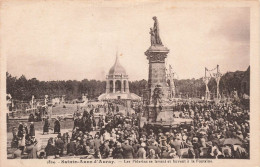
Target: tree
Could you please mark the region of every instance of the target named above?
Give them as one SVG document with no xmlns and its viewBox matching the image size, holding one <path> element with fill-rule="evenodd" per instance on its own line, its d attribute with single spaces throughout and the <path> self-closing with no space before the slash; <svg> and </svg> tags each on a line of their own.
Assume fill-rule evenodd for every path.
<svg viewBox="0 0 260 167">
<path fill-rule="evenodd" d="M 23 75 L 17 79 L 7 72 L 6 73 L 7 93 L 11 95 L 13 99 L 27 101 L 31 100 L 32 94 L 37 98 L 44 98 L 44 95 L 55 96 L 60 96 L 65 95 L 67 99 L 71 100 L 81 97 L 83 93 L 88 95 L 88 98 L 97 98 L 100 94 L 105 92 L 106 86 L 106 81 L 101 81 L 84 79 L 81 81 L 72 80 L 64 81 L 40 81 L 36 78 L 28 79 Z M 250 82 L 250 72 L 249 67 L 246 72 L 242 71 L 228 72 L 221 77 L 220 82 L 220 94 L 230 95 L 235 88 L 240 95 L 241 93 L 242 82 L 249 84 Z M 174 80 L 176 88 L 176 92 L 177 96 L 181 91 L 181 93 L 190 97 L 199 97 L 205 95 L 205 85 L 202 78 L 196 79 L 190 79 Z M 136 81 L 129 81 L 129 86 L 130 92 L 142 96 L 143 94 L 143 90 L 147 88 L 147 80 L 143 80 Z M 216 92 L 216 81 L 212 78 L 209 82 L 209 88 L 211 92 Z M 249 93 L 249 88 L 247 88 L 246 93 L 250 94 Z"/>
</svg>

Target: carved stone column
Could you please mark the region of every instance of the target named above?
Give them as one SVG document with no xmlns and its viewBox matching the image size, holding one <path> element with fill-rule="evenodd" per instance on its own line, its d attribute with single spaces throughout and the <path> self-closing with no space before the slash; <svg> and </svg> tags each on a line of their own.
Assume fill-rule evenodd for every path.
<svg viewBox="0 0 260 167">
<path fill-rule="evenodd" d="M 160 85 L 162 88 L 163 93 L 163 97 L 161 98 L 166 99 L 168 96 L 168 91 L 169 89 L 166 82 L 166 76 L 165 57 L 166 59 L 168 52 L 169 54 L 169 49 L 165 47 L 162 45 L 154 45 L 156 46 L 151 46 L 145 53 L 146 56 L 149 61 L 149 73 L 148 80 L 149 100 L 148 100 L 151 104 L 152 100 L 153 92 L 156 85 Z"/>
<path fill-rule="evenodd" d="M 115 93 L 115 80 L 113 78 L 113 93 Z"/>
<path fill-rule="evenodd" d="M 110 81 L 107 77 L 106 86 L 106 93 L 109 93 L 110 91 Z"/>
<path fill-rule="evenodd" d="M 125 80 L 121 79 L 121 93 L 124 93 L 124 81 Z"/>
<path fill-rule="evenodd" d="M 127 79 L 126 81 L 126 85 L 125 92 L 128 93 L 129 93 L 129 84 Z"/>
</svg>

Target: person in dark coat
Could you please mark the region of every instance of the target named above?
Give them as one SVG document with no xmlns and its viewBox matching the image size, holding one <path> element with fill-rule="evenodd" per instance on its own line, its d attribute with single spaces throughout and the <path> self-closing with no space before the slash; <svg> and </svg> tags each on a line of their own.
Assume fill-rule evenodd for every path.
<svg viewBox="0 0 260 167">
<path fill-rule="evenodd" d="M 17 130 L 14 126 L 12 130 L 13 138 L 11 144 L 11 148 L 18 148 L 18 142 L 19 138 L 17 134 Z"/>
<path fill-rule="evenodd" d="M 155 152 L 156 157 L 160 157 L 161 155 L 161 151 L 158 146 L 155 146 L 153 142 L 152 145 L 148 146 L 147 149 L 148 150 L 147 153 L 150 153 L 150 150 L 154 150 Z"/>
<path fill-rule="evenodd" d="M 123 151 L 123 155 L 124 159 L 133 159 L 134 151 L 133 147 L 130 145 L 129 146 L 129 142 L 127 139 L 124 144 L 122 146 Z"/>
<path fill-rule="evenodd" d="M 37 111 L 39 110 L 35 111 L 35 117 L 34 122 L 41 121 L 41 116 L 39 111 Z"/>
<path fill-rule="evenodd" d="M 69 141 L 70 136 L 69 135 L 67 131 L 65 134 L 64 132 L 62 139 L 64 143 L 64 150 L 67 151 L 67 145 Z"/>
<path fill-rule="evenodd" d="M 99 119 L 98 124 L 99 128 L 102 128 L 104 125 L 104 121 L 102 116 L 100 115 L 99 114 Z"/>
<path fill-rule="evenodd" d="M 25 139 L 28 140 L 29 138 L 29 133 L 28 128 L 26 124 L 24 124 L 23 127 L 24 127 L 25 135 Z"/>
<path fill-rule="evenodd" d="M 76 142 L 75 144 L 76 141 L 75 140 L 71 140 L 69 144 L 68 142 L 67 149 L 67 154 L 70 155 L 75 155 L 76 151 Z"/>
<path fill-rule="evenodd" d="M 29 116 L 28 122 L 34 122 L 35 120 L 34 121 L 34 116 L 35 115 L 31 114 Z"/>
<path fill-rule="evenodd" d="M 94 115 L 92 118 L 93 126 L 93 130 L 96 130 L 96 123 Z"/>
<path fill-rule="evenodd" d="M 20 122 L 18 128 L 18 132 L 17 136 L 19 137 L 23 137 L 23 124 L 21 123 Z"/>
<path fill-rule="evenodd" d="M 50 124 L 48 120 L 49 119 L 48 116 L 45 120 L 45 121 L 43 129 L 43 134 L 46 132 L 48 135 L 49 129 Z"/>
<path fill-rule="evenodd" d="M 114 105 L 112 105 L 112 111 L 114 114 L 115 109 Z"/>
<path fill-rule="evenodd" d="M 104 159 L 109 157 L 110 150 L 109 145 L 109 141 L 107 140 L 100 146 L 100 149 L 101 153 L 103 159 L 104 157 Z"/>
<path fill-rule="evenodd" d="M 63 142 L 60 134 L 59 133 L 57 140 L 55 142 L 55 146 L 57 149 L 59 155 L 62 156 L 63 154 L 64 146 L 64 142 Z"/>
<path fill-rule="evenodd" d="M 88 117 L 89 113 L 84 109 L 83 116 L 84 117 Z"/>
<path fill-rule="evenodd" d="M 178 156 L 181 156 L 181 149 L 180 151 L 181 147 L 181 143 L 182 143 L 180 138 L 178 135 L 177 139 L 176 137 L 172 143 L 171 143 L 173 147 L 174 147 L 176 151 Z"/>
<path fill-rule="evenodd" d="M 30 136 L 30 137 L 29 141 L 30 140 L 26 148 L 26 152 L 28 153 L 28 159 L 37 159 L 37 143 L 38 143 L 35 137 L 36 136 Z"/>
<path fill-rule="evenodd" d="M 30 127 L 29 136 L 35 136 L 35 130 L 33 122 L 32 121 L 30 125 L 29 129 Z"/>
<path fill-rule="evenodd" d="M 48 143 L 46 147 L 45 148 L 46 156 L 53 156 L 57 154 L 57 150 L 55 146 L 54 145 L 53 138 L 50 138 L 48 141 Z"/>
<path fill-rule="evenodd" d="M 73 131 L 76 127 L 80 127 L 80 119 L 78 117 L 74 120 L 74 124 Z"/>
<path fill-rule="evenodd" d="M 91 117 L 87 118 L 86 123 L 86 131 L 89 133 L 91 130 L 92 122 L 90 118 Z"/>
<path fill-rule="evenodd" d="M 89 113 L 91 117 L 92 116 L 94 115 L 94 112 L 92 108 Z"/>
<path fill-rule="evenodd" d="M 100 136 L 96 134 L 94 140 L 94 149 L 95 153 L 99 153 L 100 151 L 101 141 L 99 137 Z"/>
<path fill-rule="evenodd" d="M 84 152 L 83 148 L 84 150 L 84 148 L 82 144 L 81 143 L 81 139 L 78 139 L 76 143 L 76 150 L 75 154 L 78 155 L 82 155 Z"/>
<path fill-rule="evenodd" d="M 60 122 L 57 118 L 54 123 L 54 133 L 60 133 Z"/>
<path fill-rule="evenodd" d="M 166 146 L 164 146 L 163 148 L 162 146 L 162 150 L 161 157 L 163 159 L 170 159 L 170 154 L 171 149 L 170 145 L 168 150 Z"/>
<path fill-rule="evenodd" d="M 123 150 L 121 146 L 121 143 L 118 142 L 116 145 L 116 148 L 114 149 L 112 153 L 113 159 L 123 159 Z"/>
</svg>

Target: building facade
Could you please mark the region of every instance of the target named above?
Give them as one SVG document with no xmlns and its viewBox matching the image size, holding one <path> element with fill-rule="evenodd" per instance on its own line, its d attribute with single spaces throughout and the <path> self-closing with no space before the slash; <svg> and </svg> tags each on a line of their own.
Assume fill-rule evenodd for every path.
<svg viewBox="0 0 260 167">
<path fill-rule="evenodd" d="M 106 77 L 106 93 L 129 93 L 128 75 L 127 75 L 125 70 L 122 66 L 119 61 L 118 55 L 116 55 L 116 60 L 114 64 L 110 69 L 108 74 Z"/>
<path fill-rule="evenodd" d="M 98 99 L 99 100 L 101 101 L 108 100 L 122 99 L 127 100 L 141 100 L 141 98 L 135 94 L 134 93 L 130 93 L 129 90 L 128 76 L 124 67 L 120 64 L 118 55 L 116 55 L 116 59 L 114 64 L 110 69 L 108 74 L 106 77 L 106 92 L 100 95 Z"/>
</svg>

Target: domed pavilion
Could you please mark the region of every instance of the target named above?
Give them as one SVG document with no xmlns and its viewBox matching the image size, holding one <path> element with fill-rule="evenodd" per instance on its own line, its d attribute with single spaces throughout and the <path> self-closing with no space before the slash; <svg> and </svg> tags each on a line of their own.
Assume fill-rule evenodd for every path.
<svg viewBox="0 0 260 167">
<path fill-rule="evenodd" d="M 118 55 L 116 55 L 116 59 L 114 64 L 110 69 L 108 74 L 106 77 L 106 93 L 101 94 L 98 99 L 98 100 L 102 101 L 109 100 L 121 99 L 130 100 L 141 100 L 141 98 L 135 94 L 134 93 L 130 93 L 129 90 L 128 76 L 124 67 L 120 64 Z"/>
</svg>

